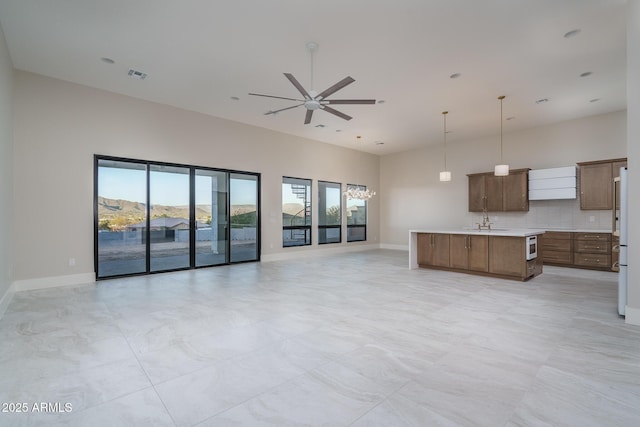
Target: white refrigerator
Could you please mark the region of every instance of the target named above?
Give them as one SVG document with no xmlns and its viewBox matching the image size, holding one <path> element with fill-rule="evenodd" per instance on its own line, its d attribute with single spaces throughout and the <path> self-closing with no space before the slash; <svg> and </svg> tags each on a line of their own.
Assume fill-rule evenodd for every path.
<svg viewBox="0 0 640 427">
<path fill-rule="evenodd" d="M 620 170 L 619 184 L 620 200 L 618 222 L 617 230 L 614 230 L 614 234 L 619 236 L 619 265 L 618 288 L 618 313 L 625 316 L 625 309 L 627 302 L 627 289 L 628 273 L 627 268 L 628 256 L 627 252 L 628 246 L 628 240 L 627 236 L 628 230 L 628 187 L 627 168 L 623 166 Z"/>
</svg>

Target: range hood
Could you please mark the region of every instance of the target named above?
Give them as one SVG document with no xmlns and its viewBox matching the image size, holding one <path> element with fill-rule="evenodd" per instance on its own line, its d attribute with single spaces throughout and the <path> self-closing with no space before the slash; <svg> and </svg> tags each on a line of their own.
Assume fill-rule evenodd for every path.
<svg viewBox="0 0 640 427">
<path fill-rule="evenodd" d="M 529 200 L 544 200 L 573 199 L 577 199 L 576 182 L 576 166 L 561 167 L 545 169 L 529 170 Z"/>
</svg>

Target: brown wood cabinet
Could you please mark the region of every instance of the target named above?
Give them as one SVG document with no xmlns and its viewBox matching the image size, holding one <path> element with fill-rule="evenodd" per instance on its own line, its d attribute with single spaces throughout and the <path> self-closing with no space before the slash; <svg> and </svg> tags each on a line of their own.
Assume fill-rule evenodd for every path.
<svg viewBox="0 0 640 427">
<path fill-rule="evenodd" d="M 601 161 L 585 162 L 578 163 L 579 169 L 580 201 L 580 206 L 582 210 L 611 210 L 613 206 L 613 178 L 619 175 L 619 169 L 627 163 L 627 159 L 613 159 Z M 619 196 L 616 196 L 617 204 L 619 204 Z"/>
<path fill-rule="evenodd" d="M 542 245 L 543 251 L 542 262 L 557 265 L 571 265 L 573 262 L 573 248 L 572 232 L 559 232 L 547 231 L 544 236 Z"/>
<path fill-rule="evenodd" d="M 625 159 L 621 160 L 617 160 L 612 162 L 612 174 L 613 178 L 621 176 L 620 175 L 620 168 L 622 167 L 626 167 L 627 165 L 627 161 L 628 160 Z M 619 186 L 616 186 L 616 200 L 615 204 L 617 210 L 620 206 L 620 201 Z"/>
<path fill-rule="evenodd" d="M 495 176 L 492 172 L 473 174 L 468 175 L 469 188 L 468 189 L 468 210 L 471 212 L 482 212 L 485 207 L 488 212 L 515 211 L 529 211 L 528 192 L 528 169 L 511 170 L 509 175 L 504 177 L 500 176 Z"/>
<path fill-rule="evenodd" d="M 514 276 L 526 277 L 526 256 L 525 239 L 520 237 L 500 236 L 490 236 L 489 241 L 489 272 L 494 274 Z"/>
<path fill-rule="evenodd" d="M 529 211 L 528 186 L 528 170 L 522 171 L 524 172 L 511 173 L 507 176 L 503 177 L 503 211 Z"/>
<path fill-rule="evenodd" d="M 574 233 L 574 264 L 581 267 L 597 269 L 610 270 L 612 266 L 611 255 L 611 233 Z"/>
<path fill-rule="evenodd" d="M 449 267 L 450 262 L 449 261 L 450 252 L 449 243 L 449 234 L 437 233 L 418 233 L 417 240 L 418 249 L 417 247 L 418 264 L 420 265 L 440 267 Z"/>
<path fill-rule="evenodd" d="M 478 235 L 450 234 L 450 267 L 456 269 L 469 270 L 483 272 L 488 272 L 488 236 Z"/>
<path fill-rule="evenodd" d="M 543 262 L 540 256 L 536 259 L 527 261 L 525 251 L 525 237 L 497 236 L 492 236 L 484 234 L 469 234 L 417 233 L 417 261 L 419 267 L 441 269 L 520 280 L 526 280 L 542 273 Z M 539 248 L 539 253 L 543 250 Z"/>
<path fill-rule="evenodd" d="M 613 267 L 617 260 L 618 253 L 612 248 L 619 243 L 610 233 L 578 232 L 567 232 L 547 231 L 544 236 L 542 258 L 545 264 L 579 268 L 617 271 Z"/>
</svg>

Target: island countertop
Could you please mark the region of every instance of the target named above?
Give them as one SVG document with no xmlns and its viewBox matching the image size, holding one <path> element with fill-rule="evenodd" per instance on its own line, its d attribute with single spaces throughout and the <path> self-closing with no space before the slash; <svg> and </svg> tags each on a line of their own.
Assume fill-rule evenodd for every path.
<svg viewBox="0 0 640 427">
<path fill-rule="evenodd" d="M 466 234 L 496 236 L 501 236 L 524 237 L 535 235 L 543 234 L 548 230 L 542 229 L 512 228 L 497 228 L 488 230 L 486 229 L 479 230 L 476 228 L 437 228 L 420 229 L 415 229 L 409 230 L 410 235 L 418 233 L 431 233 L 454 234 Z"/>
</svg>

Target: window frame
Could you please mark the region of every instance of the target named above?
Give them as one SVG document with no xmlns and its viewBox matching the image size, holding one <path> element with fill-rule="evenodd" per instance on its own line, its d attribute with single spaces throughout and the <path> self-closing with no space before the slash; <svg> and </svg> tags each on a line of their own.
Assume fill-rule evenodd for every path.
<svg viewBox="0 0 640 427">
<path fill-rule="evenodd" d="M 305 196 L 303 204 L 305 213 L 305 225 L 284 225 L 284 209 L 282 211 L 283 216 L 282 219 L 282 247 L 285 248 L 307 246 L 312 246 L 313 208 L 312 190 L 313 188 L 313 180 L 309 178 L 303 178 L 288 176 L 283 176 L 282 179 L 281 188 L 283 188 L 285 184 L 294 184 L 291 182 L 286 182 L 286 180 L 304 181 L 308 182 L 308 192 Z M 286 244 L 284 236 L 287 231 L 292 232 L 296 230 L 303 230 L 305 235 L 304 239 L 304 243 L 296 244 Z M 281 207 L 284 207 L 284 199 L 281 202 Z M 307 217 L 308 215 L 308 224 L 307 221 Z M 310 213 L 307 215 L 307 211 Z"/>
<path fill-rule="evenodd" d="M 342 209 L 343 211 L 342 200 L 342 183 L 330 181 L 319 181 L 318 182 L 318 245 L 333 244 L 337 244 L 342 243 L 342 223 L 343 216 Z M 323 204 L 323 197 L 326 197 L 326 188 L 337 188 L 339 193 L 338 206 L 339 224 L 333 224 L 329 225 L 321 223 L 322 214 L 321 211 Z M 324 240 L 321 237 L 321 230 L 333 230 L 338 229 L 338 241 L 326 241 L 326 231 Z M 321 186 L 325 185 L 323 194 Z M 326 205 L 325 207 L 325 215 L 326 213 Z M 325 184 L 332 184 L 330 186 Z"/>
<path fill-rule="evenodd" d="M 94 196 L 93 204 L 94 226 L 94 272 L 97 280 L 104 280 L 123 277 L 157 274 L 173 271 L 178 271 L 212 267 L 249 262 L 259 262 L 261 257 L 261 172 L 244 171 L 206 166 L 147 160 L 95 154 L 93 160 L 94 170 L 93 174 L 94 180 L 93 184 Z M 232 261 L 227 257 L 226 262 L 218 264 L 196 266 L 195 256 L 196 246 L 195 192 L 195 178 L 197 170 L 208 170 L 227 174 L 227 182 L 229 181 L 231 174 L 249 175 L 255 177 L 257 189 L 256 206 L 257 215 L 256 224 L 256 259 L 252 260 Z M 119 274 L 104 276 L 100 276 L 99 249 L 99 233 L 98 186 L 100 161 L 109 161 L 144 165 L 146 169 L 146 204 L 147 208 L 146 215 L 147 226 L 145 231 L 146 271 L 140 272 Z M 189 168 L 189 239 L 190 245 L 189 266 L 182 268 L 155 271 L 150 268 L 150 198 L 150 170 L 152 165 L 157 166 L 185 168 Z M 230 231 L 227 230 L 226 242 L 227 246 L 227 255 L 231 249 Z M 230 197 L 227 197 L 227 211 L 230 212 Z"/>
<path fill-rule="evenodd" d="M 347 216 L 347 243 L 358 242 L 367 242 L 367 234 L 368 212 L 368 200 L 363 200 L 364 204 L 364 224 L 349 224 Z M 350 230 L 355 230 L 358 229 L 363 229 L 363 239 L 353 239 L 350 234 Z M 367 189 L 366 185 L 356 184 L 346 184 L 346 189 L 355 188 L 359 188 L 365 190 Z M 348 209 L 348 200 L 346 204 L 346 209 Z"/>
</svg>

